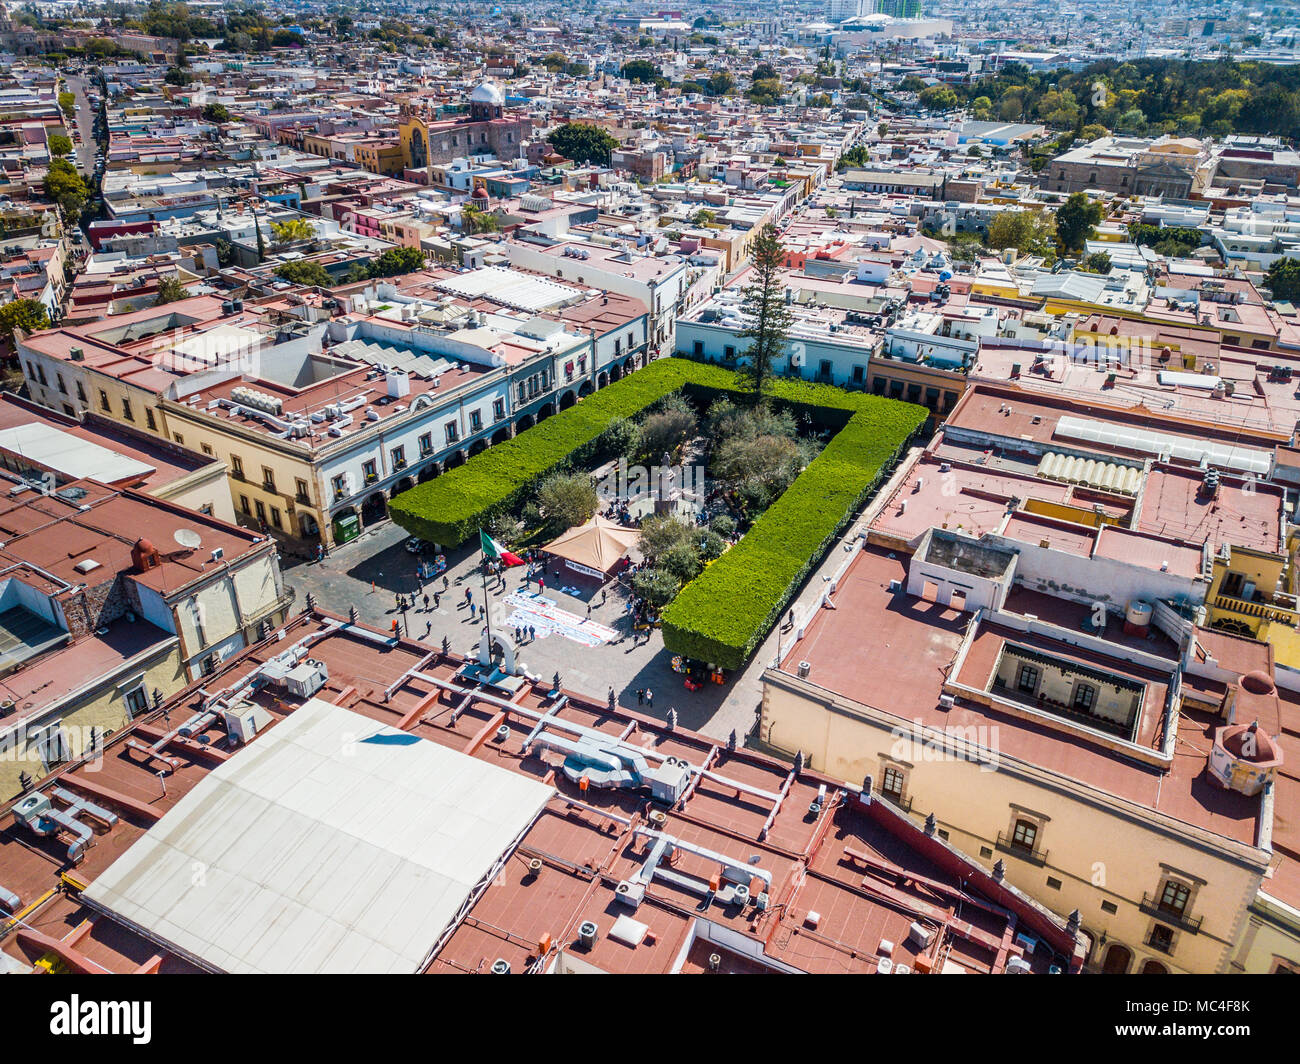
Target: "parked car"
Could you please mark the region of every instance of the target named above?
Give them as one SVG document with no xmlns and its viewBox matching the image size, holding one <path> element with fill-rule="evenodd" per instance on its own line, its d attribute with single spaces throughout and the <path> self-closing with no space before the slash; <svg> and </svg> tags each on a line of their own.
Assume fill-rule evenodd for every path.
<svg viewBox="0 0 1300 1064">
<path fill-rule="evenodd" d="M 421 555 L 425 554 L 436 553 L 438 549 L 438 545 L 421 539 L 418 537 L 412 536 L 407 539 L 404 544 L 406 550 L 412 554 Z"/>
</svg>

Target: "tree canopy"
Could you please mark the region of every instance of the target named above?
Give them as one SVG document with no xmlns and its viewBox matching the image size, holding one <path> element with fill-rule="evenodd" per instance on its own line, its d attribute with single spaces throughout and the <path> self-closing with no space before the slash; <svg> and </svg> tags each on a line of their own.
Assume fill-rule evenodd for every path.
<svg viewBox="0 0 1300 1064">
<path fill-rule="evenodd" d="M 570 122 L 558 127 L 548 138 L 554 150 L 577 163 L 587 163 L 609 166 L 611 152 L 618 147 L 618 141 L 604 128 L 590 124 Z"/>
<path fill-rule="evenodd" d="M 47 328 L 50 324 L 47 308 L 40 301 L 32 299 L 18 299 L 0 306 L 0 336 L 7 340 L 12 340 L 15 330 L 20 328 L 26 335 Z"/>
<path fill-rule="evenodd" d="M 1104 218 L 1104 209 L 1101 203 L 1090 200 L 1086 193 L 1078 192 L 1070 195 L 1066 202 L 1058 208 L 1055 215 L 1057 235 L 1063 249 L 1068 252 L 1082 249 L 1085 240 L 1089 239 L 1094 233 L 1094 227 Z"/>
<path fill-rule="evenodd" d="M 275 276 L 292 283 L 308 286 L 321 287 L 328 286 L 333 282 L 326 270 L 318 263 L 306 260 L 298 260 L 281 264 L 274 269 Z"/>
</svg>

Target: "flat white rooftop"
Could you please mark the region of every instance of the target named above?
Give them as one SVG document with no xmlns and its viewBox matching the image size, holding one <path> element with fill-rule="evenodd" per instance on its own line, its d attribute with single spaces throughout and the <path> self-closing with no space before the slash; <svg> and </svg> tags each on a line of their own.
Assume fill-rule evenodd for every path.
<svg viewBox="0 0 1300 1064">
<path fill-rule="evenodd" d="M 71 434 L 51 425 L 37 422 L 0 429 L 0 449 L 20 456 L 40 466 L 72 478 L 92 478 L 111 485 L 130 480 L 137 481 L 155 471 L 153 467 Z"/>
<path fill-rule="evenodd" d="M 582 297 L 581 291 L 504 267 L 488 266 L 463 274 L 456 275 L 437 281 L 437 288 L 468 299 L 485 296 L 505 306 L 526 310 L 538 311 L 574 301 Z"/>
<path fill-rule="evenodd" d="M 470 894 L 536 818 L 554 791 L 549 786 L 314 698 L 216 768 L 85 891 L 85 898 L 215 970 L 236 973 L 414 973 Z"/>
</svg>

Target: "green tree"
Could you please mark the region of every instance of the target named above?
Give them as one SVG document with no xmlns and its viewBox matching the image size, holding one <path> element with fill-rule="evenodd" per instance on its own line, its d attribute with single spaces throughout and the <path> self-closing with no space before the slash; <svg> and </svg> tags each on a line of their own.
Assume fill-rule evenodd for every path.
<svg viewBox="0 0 1300 1064">
<path fill-rule="evenodd" d="M 594 483 L 589 475 L 578 473 L 558 473 L 547 476 L 538 489 L 537 504 L 550 529 L 559 531 L 581 525 L 591 518 L 599 507 L 599 499 Z"/>
<path fill-rule="evenodd" d="M 496 216 L 479 208 L 472 203 L 466 203 L 462 208 L 461 216 L 463 228 L 469 233 L 474 234 L 499 231 L 499 223 Z"/>
<path fill-rule="evenodd" d="M 609 166 L 612 151 L 618 147 L 618 141 L 604 128 L 590 124 L 569 122 L 559 127 L 551 133 L 548 139 L 554 150 L 574 162 Z"/>
<path fill-rule="evenodd" d="M 55 158 L 50 161 L 43 183 L 43 189 L 47 197 L 57 204 L 66 216 L 70 217 L 79 213 L 89 197 L 89 190 L 84 180 L 73 165 L 65 159 Z"/>
<path fill-rule="evenodd" d="M 425 255 L 421 249 L 412 247 L 399 247 L 386 250 L 369 264 L 369 277 L 378 278 L 396 276 L 413 272 L 423 269 L 425 265 Z"/>
<path fill-rule="evenodd" d="M 327 271 L 318 263 L 306 260 L 297 260 L 280 264 L 273 271 L 276 276 L 284 280 L 300 285 L 318 287 L 327 287 L 333 283 Z"/>
<path fill-rule="evenodd" d="M 765 392 L 774 362 L 782 353 L 793 317 L 785 303 L 781 273 L 785 260 L 785 253 L 774 225 L 766 223 L 753 243 L 753 281 L 745 289 L 744 308 L 752 324 L 739 335 L 753 341 L 744 352 L 746 362 L 741 371 L 747 379 L 756 403 L 761 404 L 766 400 Z"/>
<path fill-rule="evenodd" d="M 1266 273 L 1265 282 L 1271 293 L 1274 300 L 1279 301 L 1294 302 L 1300 299 L 1300 259 L 1285 257 L 1272 262 Z"/>
<path fill-rule="evenodd" d="M 663 454 L 674 455 L 682 445 L 694 436 L 697 430 L 698 420 L 693 407 L 684 398 L 662 402 L 656 411 L 648 415 L 641 421 L 638 443 L 642 456 L 651 462 L 658 462 Z"/>
<path fill-rule="evenodd" d="M 1085 241 L 1093 235 L 1096 226 L 1104 218 L 1104 208 L 1100 203 L 1091 201 L 1085 193 L 1075 192 L 1056 210 L 1055 215 L 1057 236 L 1063 250 L 1067 252 L 1081 250 Z"/>
<path fill-rule="evenodd" d="M 225 123 L 231 121 L 231 116 L 229 111 L 224 105 L 217 103 L 213 103 L 204 106 L 201 112 L 202 117 L 207 121 L 219 123 Z"/>
<path fill-rule="evenodd" d="M 709 77 L 705 85 L 709 94 L 715 96 L 726 96 L 735 90 L 735 79 L 728 71 L 717 71 Z"/>
<path fill-rule="evenodd" d="M 292 218 L 279 222 L 272 222 L 270 226 L 274 242 L 279 246 L 312 239 L 316 232 L 314 225 L 305 219 L 299 218 Z"/>
<path fill-rule="evenodd" d="M 15 330 L 21 330 L 25 335 L 48 328 L 50 324 L 47 308 L 40 301 L 31 299 L 18 299 L 0 306 L 0 337 L 12 342 Z"/>
<path fill-rule="evenodd" d="M 52 155 L 57 156 L 65 156 L 71 153 L 73 146 L 71 139 L 63 134 L 54 133 L 49 135 L 47 139 L 48 146 Z"/>
<path fill-rule="evenodd" d="M 989 247 L 995 249 L 1013 248 L 1024 254 L 1041 254 L 1050 246 L 1055 236 L 1052 218 L 1040 211 L 1000 211 L 990 223 L 986 239 Z"/>
<path fill-rule="evenodd" d="M 648 60 L 636 59 L 625 63 L 619 72 L 623 78 L 630 81 L 640 83 L 651 83 L 661 76 L 660 69 Z"/>
<path fill-rule="evenodd" d="M 1108 274 L 1112 267 L 1112 261 L 1110 255 L 1105 252 L 1095 252 L 1084 257 L 1081 263 L 1082 269 L 1089 272 Z"/>
<path fill-rule="evenodd" d="M 949 87 L 945 85 L 934 85 L 921 90 L 918 99 L 919 104 L 926 109 L 938 111 L 946 111 L 956 108 L 960 102 L 955 92 Z"/>
<path fill-rule="evenodd" d="M 670 514 L 648 516 L 642 520 L 638 548 L 643 556 L 650 559 L 657 559 L 671 550 L 689 543 L 695 534 L 695 528 L 679 518 Z"/>
<path fill-rule="evenodd" d="M 66 91 L 58 93 L 58 105 L 69 122 L 75 119 L 75 111 L 76 97 L 72 92 Z"/>
<path fill-rule="evenodd" d="M 642 569 L 635 573 L 632 580 L 632 588 L 634 593 L 655 609 L 661 609 L 673 600 L 681 589 L 681 584 L 672 574 L 656 569 Z"/>
<path fill-rule="evenodd" d="M 157 295 L 153 305 L 160 306 L 187 298 L 188 290 L 178 277 L 165 277 L 160 283 Z"/>
<path fill-rule="evenodd" d="M 164 75 L 164 82 L 169 85 L 180 87 L 184 87 L 189 85 L 193 79 L 193 75 L 189 72 L 177 66 L 168 69 Z"/>
</svg>

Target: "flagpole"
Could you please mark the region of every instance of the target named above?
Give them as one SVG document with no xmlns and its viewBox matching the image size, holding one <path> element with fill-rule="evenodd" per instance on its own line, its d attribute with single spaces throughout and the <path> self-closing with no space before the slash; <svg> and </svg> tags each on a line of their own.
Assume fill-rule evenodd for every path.
<svg viewBox="0 0 1300 1064">
<path fill-rule="evenodd" d="M 483 533 L 480 527 L 480 552 L 483 557 L 480 566 L 483 589 L 484 601 L 483 606 L 486 625 L 489 657 L 489 666 L 494 670 L 494 656 L 490 623 L 489 594 L 486 582 L 486 553 L 483 549 Z"/>
</svg>

